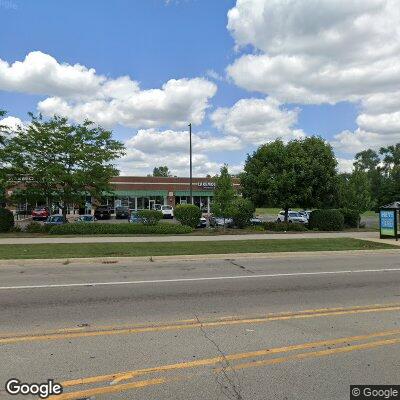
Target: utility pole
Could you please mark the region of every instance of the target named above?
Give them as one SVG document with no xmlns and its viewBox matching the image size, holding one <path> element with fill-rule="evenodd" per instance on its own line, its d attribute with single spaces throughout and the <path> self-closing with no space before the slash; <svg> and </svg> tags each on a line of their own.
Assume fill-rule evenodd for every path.
<svg viewBox="0 0 400 400">
<path fill-rule="evenodd" d="M 193 198 L 192 179 L 192 125 L 193 124 L 189 123 L 189 127 L 190 145 L 190 203 L 193 204 Z"/>
</svg>

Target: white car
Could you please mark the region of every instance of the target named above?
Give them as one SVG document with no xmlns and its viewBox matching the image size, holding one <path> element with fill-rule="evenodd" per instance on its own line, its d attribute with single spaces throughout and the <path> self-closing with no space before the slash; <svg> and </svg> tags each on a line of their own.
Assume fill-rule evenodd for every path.
<svg viewBox="0 0 400 400">
<path fill-rule="evenodd" d="M 168 218 L 172 219 L 174 217 L 173 208 L 172 206 L 168 205 L 162 205 L 161 207 L 161 211 L 163 215 L 163 218 Z"/>
<path fill-rule="evenodd" d="M 306 224 L 308 223 L 308 219 L 297 212 L 293 211 L 288 211 L 288 222 L 291 223 L 297 223 Z M 285 211 L 280 211 L 277 217 L 276 223 L 277 222 L 284 222 L 285 220 Z"/>
</svg>

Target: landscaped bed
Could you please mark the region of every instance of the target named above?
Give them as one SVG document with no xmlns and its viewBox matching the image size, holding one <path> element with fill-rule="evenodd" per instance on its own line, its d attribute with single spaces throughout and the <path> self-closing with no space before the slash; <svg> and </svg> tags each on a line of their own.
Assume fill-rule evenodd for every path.
<svg viewBox="0 0 400 400">
<path fill-rule="evenodd" d="M 319 251 L 367 250 L 382 249 L 393 249 L 398 247 L 387 244 L 348 238 L 331 238 L 327 239 L 295 239 L 251 240 L 188 242 L 163 242 L 141 243 L 102 243 L 56 244 L 0 245 L 0 259 L 41 259 L 66 258 L 113 257 L 127 257 L 173 255 L 219 254 L 238 253 L 261 253 L 284 252 Z"/>
</svg>

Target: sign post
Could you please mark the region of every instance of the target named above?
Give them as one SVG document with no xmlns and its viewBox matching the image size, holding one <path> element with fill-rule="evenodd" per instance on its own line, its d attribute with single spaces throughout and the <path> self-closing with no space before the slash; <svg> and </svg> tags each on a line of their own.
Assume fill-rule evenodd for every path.
<svg viewBox="0 0 400 400">
<path fill-rule="evenodd" d="M 396 238 L 396 242 L 398 239 L 398 231 L 397 227 L 398 223 L 397 218 L 397 209 L 381 209 L 379 214 L 379 218 L 380 236 L 381 239 L 387 237 Z"/>
</svg>

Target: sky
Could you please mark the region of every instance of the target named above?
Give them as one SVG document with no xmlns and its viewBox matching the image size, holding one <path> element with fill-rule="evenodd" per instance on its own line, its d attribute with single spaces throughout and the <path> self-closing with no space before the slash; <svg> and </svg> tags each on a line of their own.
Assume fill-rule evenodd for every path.
<svg viewBox="0 0 400 400">
<path fill-rule="evenodd" d="M 0 107 L 9 113 L 0 123 L 11 127 L 27 123 L 29 111 L 49 117 L 55 114 L 63 115 L 78 123 L 89 119 L 113 131 L 114 137 L 126 143 L 127 155 L 117 163 L 122 175 L 148 175 L 155 166 L 167 165 L 175 176 L 188 176 L 188 122 L 193 124 L 193 160 L 194 176 L 215 175 L 223 163 L 227 163 L 232 174 L 241 172 L 247 156 L 261 145 L 277 138 L 285 141 L 317 134 L 331 143 L 337 157 L 339 171 L 350 171 L 355 153 L 368 148 L 376 148 L 400 142 L 400 8 L 397 0 L 122 0 L 106 1 L 0 0 Z"/>
</svg>

